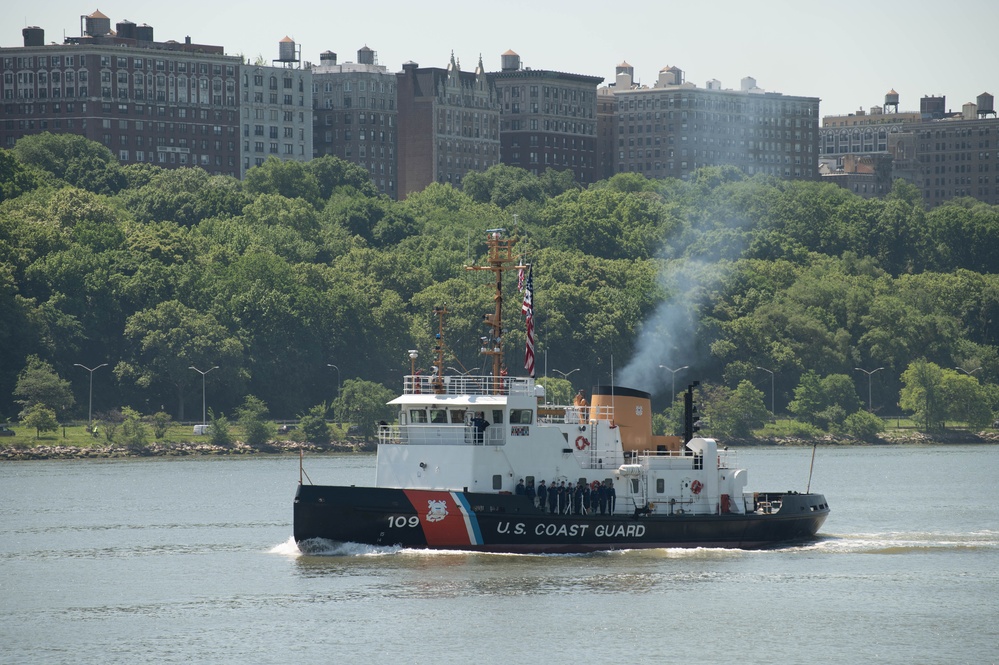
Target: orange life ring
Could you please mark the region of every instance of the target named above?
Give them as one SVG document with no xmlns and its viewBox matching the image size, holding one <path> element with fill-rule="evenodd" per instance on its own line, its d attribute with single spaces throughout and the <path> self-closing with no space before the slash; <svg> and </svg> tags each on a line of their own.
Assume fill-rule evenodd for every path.
<svg viewBox="0 0 999 665">
<path fill-rule="evenodd" d="M 703 484 L 699 480 L 695 480 L 691 483 L 690 488 L 693 494 L 697 495 L 703 490 Z"/>
<path fill-rule="evenodd" d="M 583 450 L 591 444 L 584 436 L 580 435 L 575 440 L 575 445 L 578 450 Z"/>
<path fill-rule="evenodd" d="M 592 480 L 590 487 L 591 487 L 591 491 L 597 491 L 601 485 L 600 481 L 596 480 L 594 480 L 593 482 Z"/>
</svg>

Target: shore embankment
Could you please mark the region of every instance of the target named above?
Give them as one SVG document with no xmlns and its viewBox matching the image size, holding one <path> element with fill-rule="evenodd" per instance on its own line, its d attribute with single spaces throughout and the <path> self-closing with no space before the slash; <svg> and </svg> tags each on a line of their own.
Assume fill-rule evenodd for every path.
<svg viewBox="0 0 999 665">
<path fill-rule="evenodd" d="M 139 447 L 108 443 L 104 445 L 84 446 L 60 445 L 56 443 L 36 442 L 29 444 L 0 444 L 0 461 L 67 459 L 108 459 L 158 457 L 272 455 L 279 454 L 297 454 L 301 451 L 307 454 L 373 452 L 376 444 L 350 441 L 322 444 L 304 443 L 287 440 L 270 442 L 255 447 L 238 441 L 230 446 L 221 446 L 202 441 L 194 442 L 155 442 Z"/>
<path fill-rule="evenodd" d="M 305 453 L 310 454 L 375 452 L 376 442 L 346 441 L 335 441 L 328 444 L 318 444 L 288 440 L 278 440 L 255 446 L 238 441 L 230 446 L 219 446 L 206 441 L 155 442 L 139 447 L 110 443 L 87 446 L 61 445 L 54 442 L 38 441 L 0 442 L 0 461 L 145 458 L 152 457 L 277 455 Z M 729 438 L 719 442 L 734 448 L 758 446 L 858 446 L 956 444 L 999 444 L 999 431 L 972 432 L 959 430 L 927 434 L 910 430 L 893 430 L 884 433 L 872 442 L 830 435 L 816 438 L 778 437 Z"/>
</svg>

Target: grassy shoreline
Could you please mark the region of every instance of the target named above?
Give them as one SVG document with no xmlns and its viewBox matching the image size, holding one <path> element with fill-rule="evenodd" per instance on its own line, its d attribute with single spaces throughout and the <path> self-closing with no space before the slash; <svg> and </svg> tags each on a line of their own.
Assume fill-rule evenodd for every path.
<svg viewBox="0 0 999 665">
<path fill-rule="evenodd" d="M 137 447 L 93 437 L 81 427 L 66 427 L 66 434 L 59 433 L 35 439 L 18 435 L 0 441 L 0 461 L 17 461 L 63 459 L 109 459 L 159 457 L 272 455 L 297 454 L 300 450 L 311 454 L 334 453 L 370 452 L 375 451 L 375 443 L 352 440 L 333 441 L 329 444 L 316 444 L 288 439 L 270 441 L 263 445 L 251 446 L 237 439 L 231 446 L 220 446 L 212 444 L 207 436 L 193 438 L 187 427 L 171 428 L 164 440 Z M 988 444 L 999 443 L 999 433 L 992 431 L 981 432 L 951 431 L 929 434 L 913 431 L 896 430 L 883 433 L 876 441 L 867 442 L 829 435 L 815 438 L 764 436 L 749 438 L 725 439 L 722 443 L 736 448 L 766 445 L 793 446 L 845 446 L 955 444 Z"/>
</svg>

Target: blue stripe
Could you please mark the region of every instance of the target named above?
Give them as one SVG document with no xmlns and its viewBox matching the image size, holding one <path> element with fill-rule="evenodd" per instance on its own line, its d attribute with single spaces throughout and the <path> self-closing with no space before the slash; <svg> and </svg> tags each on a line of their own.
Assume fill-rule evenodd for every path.
<svg viewBox="0 0 999 665">
<path fill-rule="evenodd" d="M 452 496 L 456 502 L 462 507 L 471 543 L 475 545 L 482 545 L 483 541 L 479 525 L 475 514 L 472 510 L 463 493 L 455 492 L 451 492 Z"/>
</svg>

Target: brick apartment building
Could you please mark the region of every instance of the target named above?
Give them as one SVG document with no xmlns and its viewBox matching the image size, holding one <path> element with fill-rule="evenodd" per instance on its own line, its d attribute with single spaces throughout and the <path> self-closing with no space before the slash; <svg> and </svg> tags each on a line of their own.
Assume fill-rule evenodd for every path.
<svg viewBox="0 0 999 665">
<path fill-rule="evenodd" d="M 844 172 L 851 173 L 850 164 L 867 162 L 890 164 L 890 179 L 906 179 L 922 191 L 924 205 L 929 209 L 953 198 L 968 196 L 994 205 L 999 203 L 999 120 L 996 116 L 993 96 L 986 92 L 978 96 L 975 102 L 964 103 L 960 112 L 947 110 L 945 96 L 925 96 L 920 98 L 920 111 L 898 112 L 899 94 L 892 89 L 885 97 L 885 105 L 844 115 L 825 116 L 821 133 L 822 161 L 826 163 L 824 179 L 846 186 L 856 193 L 882 196 L 890 190 L 890 183 L 868 184 L 861 177 L 841 178 Z"/>
<path fill-rule="evenodd" d="M 597 149 L 597 87 L 604 79 L 599 77 L 536 69 L 522 68 L 519 55 L 511 50 L 501 55 L 501 71 L 489 74 L 501 102 L 500 153 L 502 163 L 526 169 L 537 175 L 549 168 L 572 171 L 577 182 L 587 185 L 601 179 Z"/>
<path fill-rule="evenodd" d="M 816 179 L 819 148 L 819 98 L 792 96 L 762 90 L 751 77 L 743 78 L 739 90 L 723 89 L 719 81 L 711 80 L 703 89 L 684 81 L 682 69 L 674 67 L 663 68 L 652 87 L 636 84 L 632 65 L 623 63 L 616 68 L 615 83 L 600 89 L 600 94 L 614 98 L 614 116 L 601 114 L 598 133 L 602 138 L 613 134 L 612 155 L 603 157 L 618 172 L 637 172 L 651 178 L 687 178 L 694 170 L 705 166 L 732 165 L 751 175 L 761 173 L 789 179 Z"/>
<path fill-rule="evenodd" d="M 23 29 L 24 46 L 0 48 L 0 147 L 11 148 L 20 137 L 47 131 L 78 134 L 106 145 L 122 163 L 149 163 L 164 167 L 199 166 L 213 173 L 239 176 L 239 102 L 237 93 L 240 58 L 225 55 L 222 47 L 192 43 L 189 37 L 183 42 L 155 42 L 152 27 L 121 21 L 112 33 L 109 18 L 99 12 L 81 18 L 81 37 L 69 37 L 61 44 L 45 44 L 44 30 L 35 26 Z"/>
<path fill-rule="evenodd" d="M 403 71 L 397 74 L 398 138 L 398 199 L 404 199 L 408 194 L 422 190 L 432 182 L 449 183 L 459 188 L 464 176 L 469 171 L 482 171 L 500 162 L 500 101 L 493 84 L 483 69 L 481 58 L 474 72 L 462 72 L 453 54 L 447 68 L 420 68 L 416 62 L 403 63 Z"/>
<path fill-rule="evenodd" d="M 337 63 L 337 55 L 331 51 L 320 53 L 320 64 L 312 66 L 313 88 L 313 157 L 332 155 L 357 164 L 369 171 L 372 181 L 380 192 L 392 198 L 397 198 L 397 141 L 396 74 L 388 72 L 386 67 L 378 64 L 376 52 L 364 45 L 357 53 L 357 62 Z"/>
</svg>

